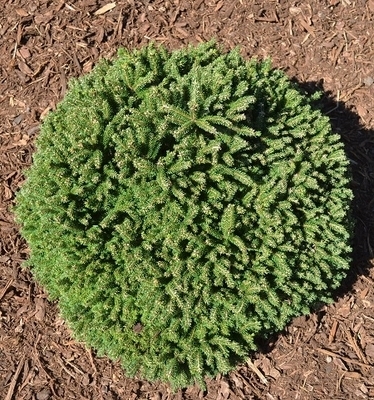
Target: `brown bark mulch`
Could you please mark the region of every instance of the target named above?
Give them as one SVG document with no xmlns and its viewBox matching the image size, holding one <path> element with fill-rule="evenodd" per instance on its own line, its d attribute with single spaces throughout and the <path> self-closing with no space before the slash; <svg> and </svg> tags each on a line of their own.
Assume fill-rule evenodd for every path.
<svg viewBox="0 0 374 400">
<path fill-rule="evenodd" d="M 373 264 L 374 228 L 374 0 L 277 1 L 235 0 L 122 0 L 118 1 L 102 0 L 7 0 L 0 3 L 0 398 L 5 400 L 92 399 L 114 400 L 141 399 L 161 400 L 170 399 L 267 399 L 374 399 L 374 271 Z M 152 40 L 172 48 L 208 40 L 214 37 L 229 50 L 239 45 L 244 56 L 262 58 L 271 56 L 274 66 L 280 68 L 310 91 L 324 90 L 323 110 L 330 117 L 335 131 L 342 135 L 352 165 L 355 196 L 354 213 L 357 221 L 354 242 L 354 259 L 350 273 L 332 304 L 308 316 L 298 318 L 284 331 L 261 344 L 260 350 L 228 376 L 220 376 L 208 381 L 206 391 L 193 387 L 174 393 L 165 385 L 125 377 L 118 363 L 97 356 L 83 345 L 74 341 L 59 316 L 56 304 L 50 303 L 42 289 L 34 282 L 30 273 L 20 267 L 29 251 L 20 237 L 11 212 L 15 194 L 24 179 L 24 171 L 32 162 L 33 144 L 43 118 L 65 94 L 68 80 L 89 72 L 100 57 L 112 57 L 120 46 L 135 48 Z"/>
</svg>

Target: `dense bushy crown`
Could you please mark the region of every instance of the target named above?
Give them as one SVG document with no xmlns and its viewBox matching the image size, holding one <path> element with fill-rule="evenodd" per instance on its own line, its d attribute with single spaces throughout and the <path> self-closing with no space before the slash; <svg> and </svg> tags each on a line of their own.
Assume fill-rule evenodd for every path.
<svg viewBox="0 0 374 400">
<path fill-rule="evenodd" d="M 329 120 L 312 106 L 313 100 L 301 92 L 281 71 L 272 69 L 269 62 L 245 61 L 236 50 L 226 54 L 212 42 L 173 52 L 151 45 L 132 52 L 121 50 L 114 62 L 102 61 L 90 74 L 73 82 L 65 98 L 43 123 L 32 168 L 18 198 L 16 215 L 31 249 L 30 263 L 37 278 L 46 288 L 53 299 L 58 299 L 61 312 L 77 337 L 113 359 L 119 358 L 129 375 L 139 374 L 151 380 L 164 380 L 178 388 L 231 369 L 255 348 L 256 339 L 281 329 L 295 316 L 308 312 L 317 302 L 329 300 L 333 289 L 339 285 L 349 265 L 350 208 L 351 194 L 347 173 L 348 165 L 340 138 L 331 131 Z"/>
</svg>

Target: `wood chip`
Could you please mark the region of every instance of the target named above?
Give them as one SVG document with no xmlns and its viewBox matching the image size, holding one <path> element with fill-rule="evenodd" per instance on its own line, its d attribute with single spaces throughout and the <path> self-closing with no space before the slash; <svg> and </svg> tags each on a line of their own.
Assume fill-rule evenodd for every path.
<svg viewBox="0 0 374 400">
<path fill-rule="evenodd" d="M 102 7 L 97 10 L 94 14 L 95 15 L 101 15 L 106 13 L 116 7 L 116 3 L 114 2 L 110 3 L 109 3 Z"/>
<path fill-rule="evenodd" d="M 363 377 L 362 376 L 360 373 L 353 371 L 352 372 L 348 371 L 349 372 L 345 372 L 344 377 L 345 378 L 355 379 L 359 379 Z"/>
<path fill-rule="evenodd" d="M 315 29 L 314 27 L 309 25 L 303 18 L 299 18 L 298 22 L 310 35 L 315 36 Z"/>
<path fill-rule="evenodd" d="M 335 339 L 337 329 L 338 325 L 338 321 L 335 319 L 334 318 L 333 324 L 330 331 L 328 341 L 330 345 Z"/>
</svg>

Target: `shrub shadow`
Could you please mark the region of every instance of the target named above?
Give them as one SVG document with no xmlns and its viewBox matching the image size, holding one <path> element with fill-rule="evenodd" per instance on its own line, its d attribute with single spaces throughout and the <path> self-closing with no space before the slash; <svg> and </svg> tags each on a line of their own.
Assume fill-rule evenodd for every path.
<svg viewBox="0 0 374 400">
<path fill-rule="evenodd" d="M 330 118 L 333 131 L 341 136 L 347 156 L 350 161 L 352 178 L 351 187 L 354 194 L 351 211 L 355 226 L 352 238 L 352 258 L 351 267 L 341 285 L 333 294 L 334 302 L 351 291 L 360 276 L 368 276 L 373 265 L 371 261 L 374 257 L 374 130 L 365 128 L 361 123 L 358 114 L 353 109 L 342 102 L 336 100 L 331 93 L 323 89 L 323 82 L 300 82 L 293 78 L 293 80 L 303 92 L 310 95 L 316 92 L 322 92 L 322 97 L 314 103 L 314 107 Z M 257 338 L 258 351 L 265 354 L 270 352 L 281 335 L 287 333 L 285 330 L 266 338 Z M 322 320 L 326 312 L 322 304 L 315 308 L 317 321 Z"/>
</svg>

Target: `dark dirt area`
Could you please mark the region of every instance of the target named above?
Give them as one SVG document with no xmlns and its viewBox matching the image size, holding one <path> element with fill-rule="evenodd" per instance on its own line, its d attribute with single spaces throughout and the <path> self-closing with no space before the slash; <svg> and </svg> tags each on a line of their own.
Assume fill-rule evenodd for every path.
<svg viewBox="0 0 374 400">
<path fill-rule="evenodd" d="M 112 2 L 108 0 L 7 0 L 0 3 L 0 399 L 9 400 L 87 399 L 120 400 L 149 399 L 154 400 L 177 399 L 264 399 L 268 400 L 311 399 L 369 399 L 374 397 L 374 129 L 374 0 L 273 1 L 237 0 L 123 0 Z M 206 391 L 193 387 L 173 393 L 166 385 L 126 378 L 118 363 L 99 357 L 74 340 L 59 315 L 57 305 L 48 301 L 46 293 L 35 283 L 29 271 L 20 267 L 28 254 L 27 246 L 20 236 L 11 211 L 16 193 L 23 181 L 25 169 L 30 166 L 40 123 L 64 96 L 69 79 L 89 72 L 100 57 L 112 57 L 120 46 L 135 48 L 152 40 L 172 48 L 204 41 L 215 38 L 229 50 L 239 45 L 244 56 L 261 58 L 271 56 L 274 66 L 282 69 L 308 91 L 323 90 L 322 109 L 330 118 L 335 131 L 342 135 L 352 166 L 355 198 L 353 212 L 357 222 L 354 238 L 354 258 L 349 275 L 336 295 L 334 303 L 293 321 L 286 330 L 261 343 L 259 351 L 249 355 L 248 363 L 239 366 L 230 375 L 208 380 Z"/>
</svg>

